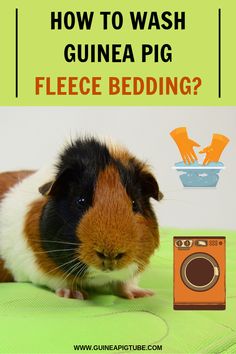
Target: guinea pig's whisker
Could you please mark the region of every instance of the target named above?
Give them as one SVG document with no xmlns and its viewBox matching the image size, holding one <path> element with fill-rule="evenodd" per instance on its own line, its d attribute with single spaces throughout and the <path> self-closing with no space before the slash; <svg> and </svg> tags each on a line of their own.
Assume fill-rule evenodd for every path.
<svg viewBox="0 0 236 354">
<path fill-rule="evenodd" d="M 62 264 L 61 265 L 54 268 L 48 272 L 46 273 L 48 274 L 52 272 L 54 272 L 54 271 L 59 269 L 59 271 L 62 267 L 62 270 L 64 266 L 73 262 L 77 261 L 77 259 L 75 258 L 71 260 Z"/>
<path fill-rule="evenodd" d="M 79 277 L 80 283 L 81 285 L 82 283 L 82 278 L 83 278 L 85 274 L 83 273 L 86 268 L 86 267 L 85 263 L 81 268 L 78 269 L 78 271 L 75 276 L 72 283 L 72 291 L 74 288 L 74 283 L 75 285 L 75 290 L 77 290 L 77 285 L 78 285 L 77 281 Z"/>
<path fill-rule="evenodd" d="M 80 271 L 77 276 L 81 277 L 81 278 L 85 277 L 85 275 L 84 271 L 85 271 L 87 267 L 85 264 L 81 267 Z"/>
<path fill-rule="evenodd" d="M 137 260 L 137 265 L 139 266 L 146 267 L 146 264 L 143 262 L 139 260 Z"/>
<path fill-rule="evenodd" d="M 85 277 L 83 277 L 85 276 L 81 277 L 80 282 L 80 288 L 83 289 L 84 289 L 84 283 Z"/>
<path fill-rule="evenodd" d="M 77 263 L 76 264 L 71 266 L 68 271 L 68 274 L 65 274 L 65 275 L 62 279 L 61 281 L 62 283 L 66 281 L 66 280 L 73 272 L 77 270 L 77 268 L 81 265 Z"/>
<path fill-rule="evenodd" d="M 142 260 L 141 260 L 137 258 L 133 260 L 138 264 L 139 267 L 139 265 L 142 266 L 146 267 L 145 261 L 144 263 Z"/>
<path fill-rule="evenodd" d="M 73 289 L 77 290 L 77 284 L 78 286 L 77 280 L 82 278 L 80 276 L 82 269 L 86 269 L 83 267 L 82 268 L 78 268 L 77 272 L 74 277 L 72 283 L 72 291 Z"/>
<path fill-rule="evenodd" d="M 31 254 L 25 253 L 27 254 L 21 254 L 21 262 L 29 262 L 30 258 L 32 261 L 36 259 L 35 258 L 34 256 L 38 253 L 40 253 L 42 252 L 35 252 Z M 58 254 L 54 256 L 54 258 L 61 259 L 61 257 L 67 257 L 68 260 L 68 255 L 64 255 Z M 45 251 L 44 253 L 43 251 L 42 254 L 47 252 Z"/>
<path fill-rule="evenodd" d="M 72 251 L 76 250 L 73 248 L 69 248 L 71 249 L 59 249 L 46 251 L 42 251 L 34 252 L 34 254 L 42 254 L 46 253 L 61 252 L 68 251 Z"/>
<path fill-rule="evenodd" d="M 78 243 L 63 241 L 47 240 L 43 239 L 45 240 L 31 239 L 32 241 L 40 243 L 43 242 L 48 243 L 46 242 L 51 243 L 66 244 L 66 245 L 70 244 L 68 245 L 74 245 L 79 246 L 79 243 Z"/>
<path fill-rule="evenodd" d="M 80 279 L 80 274 L 83 272 L 81 271 L 85 269 L 85 266 L 84 266 L 80 269 L 78 269 L 78 271 L 74 277 L 72 284 L 72 291 L 74 288 L 74 283 L 75 285 L 75 290 L 77 290 L 77 282 L 76 282 L 79 277 Z"/>
<path fill-rule="evenodd" d="M 77 272 L 73 279 L 71 286 L 72 291 L 77 290 L 77 282 L 74 281 L 77 279 L 77 275 L 78 271 Z"/>
<path fill-rule="evenodd" d="M 30 260 L 28 259 L 33 259 L 34 257 L 34 255 L 40 254 L 44 254 L 63 251 L 70 252 L 75 250 L 73 249 L 66 249 L 64 250 L 58 250 L 42 251 L 34 252 L 34 254 L 29 254 L 23 255 L 24 259 L 23 257 L 22 262 L 27 262 Z M 60 254 L 56 253 L 58 254 L 54 255 L 54 259 L 59 259 L 59 260 L 63 258 L 67 258 L 68 260 L 68 253 L 65 255 L 58 253 Z"/>
<path fill-rule="evenodd" d="M 68 270 L 67 273 L 65 273 L 64 277 L 60 280 L 59 284 L 61 285 L 61 283 L 64 283 L 69 276 L 81 265 L 79 263 L 78 265 L 77 260 L 73 260 L 77 263 L 75 265 L 74 263 Z"/>
<path fill-rule="evenodd" d="M 83 271 L 86 269 L 86 265 L 82 265 L 82 267 L 78 267 L 78 272 L 76 273 L 76 277 L 77 277 L 81 275 L 82 275 Z"/>
<path fill-rule="evenodd" d="M 69 268 L 68 272 L 70 272 L 64 276 L 59 283 L 59 285 L 63 284 L 69 276 L 73 273 L 78 270 L 78 271 L 73 279 L 73 281 L 74 283 L 74 280 L 77 276 L 78 272 L 79 274 L 81 263 L 75 262 L 77 263 L 73 265 Z M 83 265 L 82 267 L 83 269 L 87 266 Z M 72 288 L 71 290 L 73 290 L 73 286 L 73 282 L 72 284 L 71 288 Z M 76 261 L 78 260 L 80 259 L 76 259 Z"/>
<path fill-rule="evenodd" d="M 76 262 L 75 269 L 73 270 L 77 270 L 77 268 L 80 269 L 84 267 L 85 265 L 83 263 L 82 264 L 78 258 L 77 260 L 77 264 Z"/>
</svg>

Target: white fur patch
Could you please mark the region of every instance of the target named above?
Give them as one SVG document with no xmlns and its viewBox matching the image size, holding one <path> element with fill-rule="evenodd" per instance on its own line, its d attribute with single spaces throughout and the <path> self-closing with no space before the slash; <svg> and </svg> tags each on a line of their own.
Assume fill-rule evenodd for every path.
<svg viewBox="0 0 236 354">
<path fill-rule="evenodd" d="M 38 267 L 34 253 L 27 243 L 24 233 L 24 228 L 25 218 L 31 204 L 42 197 L 38 190 L 39 187 L 53 179 L 55 173 L 52 168 L 45 168 L 26 178 L 21 182 L 13 187 L 5 196 L 0 205 L 0 257 L 4 260 L 6 268 L 11 272 L 15 280 L 22 282 L 31 282 L 36 284 L 48 286 L 49 288 L 54 289 L 66 286 L 59 278 L 48 275 L 41 271 Z"/>
</svg>

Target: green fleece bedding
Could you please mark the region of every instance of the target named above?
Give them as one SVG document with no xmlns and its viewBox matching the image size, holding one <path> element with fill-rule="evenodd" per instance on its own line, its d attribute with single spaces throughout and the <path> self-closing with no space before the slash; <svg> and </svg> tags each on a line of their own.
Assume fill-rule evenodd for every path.
<svg viewBox="0 0 236 354">
<path fill-rule="evenodd" d="M 161 229 L 162 240 L 160 249 L 153 258 L 149 270 L 142 276 L 141 285 L 156 290 L 156 295 L 148 298 L 128 300 L 106 295 L 95 295 L 89 300 L 83 301 L 59 298 L 49 291 L 30 284 L 0 284 L 0 353 L 76 353 L 73 346 L 77 344 L 98 345 L 108 345 L 137 344 L 142 345 L 155 344 L 162 345 L 162 353 L 225 353 L 236 353 L 236 232 L 196 230 Z M 173 290 L 172 237 L 177 235 L 202 236 L 226 236 L 227 302 L 225 311 L 173 311 Z M 97 352 L 104 353 L 109 351 L 102 350 Z"/>
</svg>

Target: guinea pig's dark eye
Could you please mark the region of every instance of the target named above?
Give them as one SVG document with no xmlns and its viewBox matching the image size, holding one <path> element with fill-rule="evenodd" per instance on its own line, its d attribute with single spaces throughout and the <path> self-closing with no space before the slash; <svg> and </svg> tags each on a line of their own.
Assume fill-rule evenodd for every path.
<svg viewBox="0 0 236 354">
<path fill-rule="evenodd" d="M 86 198 L 84 197 L 79 197 L 75 199 L 75 204 L 79 207 L 84 207 L 86 204 Z"/>
<path fill-rule="evenodd" d="M 132 208 L 134 212 L 138 212 L 139 210 L 137 202 L 134 200 L 132 200 Z"/>
</svg>

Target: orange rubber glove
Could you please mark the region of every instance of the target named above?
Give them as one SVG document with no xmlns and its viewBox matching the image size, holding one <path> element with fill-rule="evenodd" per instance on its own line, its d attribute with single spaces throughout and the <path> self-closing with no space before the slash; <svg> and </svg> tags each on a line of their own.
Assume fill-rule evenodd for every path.
<svg viewBox="0 0 236 354">
<path fill-rule="evenodd" d="M 205 160 L 204 158 L 203 164 L 205 165 L 211 162 L 218 162 L 223 151 L 227 144 L 228 144 L 229 140 L 226 136 L 219 134 L 213 134 L 211 145 L 210 145 L 206 147 L 198 153 L 202 153 L 200 154 L 206 153 Z"/>
<path fill-rule="evenodd" d="M 198 160 L 198 159 L 194 151 L 193 147 L 199 147 L 200 145 L 196 142 L 193 140 L 189 139 L 186 127 L 181 127 L 174 129 L 170 134 L 176 143 L 178 147 L 184 163 L 188 163 L 188 164 L 192 163 L 196 160 Z"/>
</svg>

